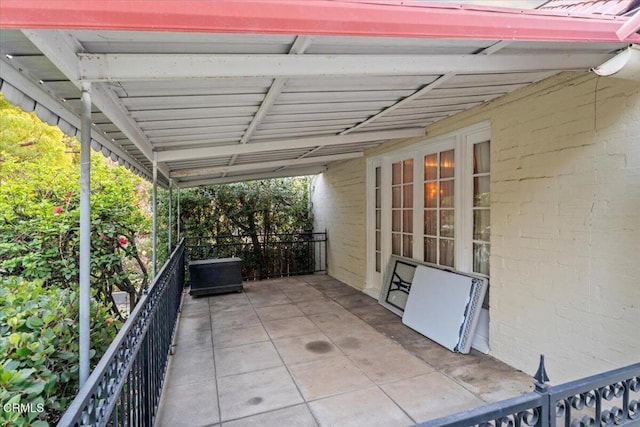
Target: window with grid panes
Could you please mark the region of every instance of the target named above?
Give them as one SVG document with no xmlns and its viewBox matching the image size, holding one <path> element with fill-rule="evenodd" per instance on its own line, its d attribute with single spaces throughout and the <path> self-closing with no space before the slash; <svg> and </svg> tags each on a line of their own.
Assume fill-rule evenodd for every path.
<svg viewBox="0 0 640 427">
<path fill-rule="evenodd" d="M 455 209 L 454 197 L 455 171 L 455 161 L 454 150 L 448 150 L 424 156 L 424 261 L 440 265 L 455 267 L 455 262 Z"/>
<path fill-rule="evenodd" d="M 407 257 L 413 257 L 413 159 L 407 159 L 392 164 L 392 183 L 391 187 L 392 193 L 391 219 L 392 224 L 391 243 L 392 254 Z"/>
<path fill-rule="evenodd" d="M 483 274 L 489 276 L 490 236 L 490 141 L 473 144 L 473 234 L 472 240 L 473 244 L 473 272 Z"/>
</svg>

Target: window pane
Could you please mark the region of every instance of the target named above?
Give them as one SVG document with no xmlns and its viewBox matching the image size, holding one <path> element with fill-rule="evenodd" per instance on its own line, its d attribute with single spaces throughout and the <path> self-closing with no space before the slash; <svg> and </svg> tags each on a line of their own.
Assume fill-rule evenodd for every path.
<svg viewBox="0 0 640 427">
<path fill-rule="evenodd" d="M 454 241 L 446 239 L 440 239 L 440 251 L 439 264 L 447 266 L 454 267 Z"/>
<path fill-rule="evenodd" d="M 402 211 L 398 209 L 396 210 L 392 210 L 392 231 L 397 231 L 397 232 L 401 231 L 401 215 Z"/>
<path fill-rule="evenodd" d="M 426 208 L 437 208 L 437 203 L 438 183 L 436 182 L 424 183 L 424 202 Z"/>
<path fill-rule="evenodd" d="M 405 208 L 409 208 L 413 207 L 413 184 L 403 185 L 403 207 Z"/>
<path fill-rule="evenodd" d="M 437 220 L 437 210 L 424 210 L 424 234 L 432 236 L 437 236 L 438 225 Z"/>
<path fill-rule="evenodd" d="M 473 214 L 474 218 L 473 239 L 476 240 L 490 241 L 490 210 L 486 209 L 480 210 L 474 210 Z"/>
<path fill-rule="evenodd" d="M 455 162 L 454 155 L 454 150 L 448 150 L 450 151 L 440 152 L 440 178 L 452 178 L 454 175 L 454 166 Z"/>
<path fill-rule="evenodd" d="M 454 237 L 454 210 L 441 210 L 440 213 L 440 236 L 445 237 Z"/>
<path fill-rule="evenodd" d="M 488 275 L 490 274 L 490 266 L 489 262 L 490 256 L 490 244 L 485 244 L 473 243 L 473 271 L 477 273 Z"/>
<path fill-rule="evenodd" d="M 401 190 L 402 192 L 402 187 L 398 186 L 392 188 L 392 208 L 400 208 L 401 206 L 402 200 L 402 195 Z"/>
<path fill-rule="evenodd" d="M 379 230 L 380 228 L 381 230 L 381 210 L 377 209 L 379 210 L 376 210 L 376 224 L 375 228 Z"/>
<path fill-rule="evenodd" d="M 474 207 L 490 207 L 490 176 L 482 176 L 480 177 L 474 177 Z"/>
<path fill-rule="evenodd" d="M 412 233 L 413 231 L 413 210 L 411 209 L 407 209 L 403 210 L 403 232 L 408 233 Z"/>
<path fill-rule="evenodd" d="M 376 167 L 375 170 L 375 187 L 381 187 L 381 167 Z"/>
<path fill-rule="evenodd" d="M 392 185 L 400 184 L 401 183 L 402 171 L 402 164 L 401 162 L 397 162 L 392 164 Z"/>
<path fill-rule="evenodd" d="M 403 237 L 403 256 L 410 258 L 414 255 L 412 255 L 413 240 L 413 236 L 411 235 L 404 234 Z"/>
<path fill-rule="evenodd" d="M 479 143 L 474 145 L 474 160 L 473 158 L 474 166 L 473 174 L 484 173 L 490 173 L 490 141 L 485 142 Z"/>
<path fill-rule="evenodd" d="M 448 180 L 446 181 L 440 181 L 440 207 L 445 208 L 454 208 L 454 180 Z"/>
<path fill-rule="evenodd" d="M 433 238 L 424 238 L 424 261 L 432 263 L 437 265 L 437 239 Z"/>
<path fill-rule="evenodd" d="M 381 208 L 381 188 L 380 190 L 379 188 L 375 190 L 375 207 L 377 208 Z"/>
<path fill-rule="evenodd" d="M 392 253 L 395 255 L 401 255 L 401 234 L 397 233 L 392 233 Z"/>
<path fill-rule="evenodd" d="M 413 182 L 413 159 L 409 159 L 404 161 L 403 176 L 403 181 L 404 183 L 408 183 Z"/>
<path fill-rule="evenodd" d="M 381 249 L 381 233 L 380 231 L 376 231 L 376 235 L 375 239 L 376 241 L 375 243 L 376 251 L 380 251 Z"/>
<path fill-rule="evenodd" d="M 424 181 L 432 180 L 436 180 L 438 178 L 437 173 L 438 163 L 437 158 L 437 154 L 432 154 L 424 157 Z"/>
<path fill-rule="evenodd" d="M 375 258 L 376 268 L 376 272 L 381 272 L 381 254 L 378 252 L 377 251 Z"/>
</svg>

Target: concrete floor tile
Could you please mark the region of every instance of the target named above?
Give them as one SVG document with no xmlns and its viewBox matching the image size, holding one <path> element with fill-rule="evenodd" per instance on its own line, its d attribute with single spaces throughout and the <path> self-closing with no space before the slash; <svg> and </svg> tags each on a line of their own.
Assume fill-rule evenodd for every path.
<svg viewBox="0 0 640 427">
<path fill-rule="evenodd" d="M 344 354 L 323 334 L 317 331 L 317 333 L 292 337 L 274 340 L 273 342 L 285 363 L 289 366 L 294 364 L 303 363 L 325 358 L 328 358 Z"/>
<path fill-rule="evenodd" d="M 222 422 L 298 404 L 304 402 L 285 366 L 226 377 L 218 379 L 218 389 Z"/>
<path fill-rule="evenodd" d="M 292 301 L 283 293 L 278 290 L 272 292 L 248 293 L 247 295 L 251 303 L 255 307 L 263 307 L 277 305 L 288 304 Z"/>
<path fill-rule="evenodd" d="M 172 427 L 184 425 L 193 427 L 208 426 L 220 422 L 217 400 L 217 392 L 215 379 L 210 379 L 196 383 L 178 386 L 173 386 L 166 388 L 163 392 L 156 423 L 156 427 Z"/>
<path fill-rule="evenodd" d="M 211 329 L 202 329 L 195 328 L 182 331 L 176 335 L 175 342 L 175 350 L 182 348 L 188 348 L 192 351 L 196 351 L 209 350 L 213 348 L 212 333 Z"/>
<path fill-rule="evenodd" d="M 408 426 L 415 424 L 397 405 L 378 388 L 370 388 L 338 395 L 315 401 L 309 403 L 309 407 L 321 426 L 338 426 L 343 427 L 368 426 L 393 427 Z"/>
<path fill-rule="evenodd" d="M 377 307 L 379 302 L 366 294 L 360 293 L 350 295 L 345 295 L 337 296 L 333 297 L 333 300 L 342 306 L 348 309 L 352 309 L 358 307 Z"/>
<path fill-rule="evenodd" d="M 319 328 L 310 320 L 306 317 L 299 317 L 263 322 L 263 323 L 269 335 L 273 340 L 283 338 L 303 335 L 320 332 Z"/>
<path fill-rule="evenodd" d="M 211 319 L 209 313 L 202 313 L 198 316 L 186 317 L 180 316 L 177 333 L 180 335 L 185 332 L 190 333 L 195 330 L 212 330 Z"/>
<path fill-rule="evenodd" d="M 402 325 L 401 317 L 397 317 L 398 321 L 373 325 L 374 329 L 389 338 L 404 346 L 409 343 L 417 341 L 422 341 L 426 339 L 424 336 L 415 331 L 403 324 Z"/>
<path fill-rule="evenodd" d="M 269 341 L 269 337 L 261 323 L 257 323 L 252 325 L 229 328 L 215 328 L 212 333 L 213 337 L 213 344 L 215 349 L 230 347 L 260 342 Z"/>
<path fill-rule="evenodd" d="M 345 356 L 338 356 L 307 363 L 290 366 L 290 370 L 300 390 L 307 401 L 316 400 L 321 398 L 374 386 L 375 384 L 369 380 L 365 374 L 351 362 L 349 358 Z"/>
<path fill-rule="evenodd" d="M 267 321 L 283 319 L 294 317 L 304 316 L 304 313 L 297 308 L 294 304 L 282 304 L 284 305 L 279 305 L 263 307 L 256 308 L 256 312 L 262 321 Z"/>
<path fill-rule="evenodd" d="M 340 282 L 334 282 L 332 281 L 319 284 L 314 287 L 325 295 L 330 298 L 334 298 L 342 296 L 356 296 L 362 293 L 358 290 Z"/>
<path fill-rule="evenodd" d="M 401 322 L 401 318 L 390 311 L 379 305 L 368 305 L 360 307 L 355 307 L 349 310 L 352 313 L 368 324 L 375 327 L 375 326 L 384 324 Z"/>
<path fill-rule="evenodd" d="M 275 367 L 282 365 L 282 361 L 271 342 L 268 341 L 264 342 L 250 344 L 233 347 L 218 349 L 214 350 L 216 373 L 218 378 L 233 375 Z"/>
<path fill-rule="evenodd" d="M 421 422 L 483 405 L 483 401 L 455 382 L 440 372 L 433 372 L 428 374 L 382 385 L 381 388 L 417 422 Z"/>
<path fill-rule="evenodd" d="M 212 325 L 213 329 L 219 329 L 240 327 L 244 327 L 261 323 L 254 309 L 250 305 L 246 305 L 214 312 L 211 313 L 212 321 Z"/>
<path fill-rule="evenodd" d="M 234 293 L 221 294 L 213 296 L 209 298 L 209 304 L 212 309 L 219 308 L 232 307 L 234 306 L 245 305 L 249 303 L 247 296 L 243 293 L 234 292 Z"/>
<path fill-rule="evenodd" d="M 296 304 L 299 309 L 306 315 L 312 315 L 331 312 L 346 312 L 344 308 L 338 304 L 330 300 L 326 299 L 320 299 L 316 300 L 297 302 Z"/>
<path fill-rule="evenodd" d="M 177 346 L 174 353 L 170 358 L 170 362 L 168 367 L 167 382 L 168 386 L 175 386 L 200 382 L 206 379 L 215 379 L 215 372 L 213 354 L 213 349 L 195 351 L 185 346 L 181 347 Z"/>
<path fill-rule="evenodd" d="M 291 291 L 285 291 L 285 293 L 289 299 L 295 303 L 305 301 L 310 301 L 323 299 L 327 298 L 322 293 L 310 287 L 301 290 Z"/>
<path fill-rule="evenodd" d="M 324 332 L 327 334 L 333 334 L 344 335 L 350 331 L 361 330 L 362 328 L 371 329 L 368 325 L 354 315 L 345 310 L 341 311 L 335 311 L 323 313 L 315 315 L 308 315 L 308 318 Z"/>
<path fill-rule="evenodd" d="M 318 425 L 312 415 L 306 404 L 301 404 L 294 406 L 276 410 L 224 423 L 223 427 L 287 427 L 317 427 Z"/>
<path fill-rule="evenodd" d="M 373 381 L 378 384 L 412 377 L 434 371 L 432 367 L 410 353 L 396 345 L 393 349 L 384 348 L 374 349 L 368 347 L 363 351 L 349 355 L 352 361 Z"/>
<path fill-rule="evenodd" d="M 443 372 L 460 383 L 466 388 L 488 402 L 495 402 L 533 391 L 534 381 L 532 377 L 505 364 L 490 356 L 485 356 L 477 363 L 458 366 L 453 366 L 446 368 Z"/>
</svg>

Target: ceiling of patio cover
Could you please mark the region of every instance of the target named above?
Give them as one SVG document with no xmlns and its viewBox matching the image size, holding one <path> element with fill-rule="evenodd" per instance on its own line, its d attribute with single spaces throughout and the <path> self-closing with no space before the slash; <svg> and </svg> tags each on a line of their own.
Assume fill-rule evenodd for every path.
<svg viewBox="0 0 640 427">
<path fill-rule="evenodd" d="M 79 123 L 81 82 L 92 81 L 94 147 L 146 178 L 150 177 L 155 158 L 162 183 L 170 179 L 182 187 L 264 178 L 320 173 L 329 164 L 363 156 L 364 151 L 389 141 L 424 135 L 425 126 L 509 93 L 564 70 L 587 70 L 602 63 L 640 37 L 636 34 L 620 43 L 614 33 L 624 19 L 614 22 L 614 17 L 584 18 L 556 17 L 550 12 L 479 8 L 453 8 L 449 5 L 407 2 L 402 6 L 389 2 L 313 1 L 294 7 L 287 1 L 256 2 L 247 21 L 212 20 L 200 25 L 156 23 L 150 11 L 140 19 L 111 17 L 105 25 L 82 21 L 82 25 L 39 18 L 9 19 L 21 3 L 3 0 L 0 36 L 0 88 L 8 99 L 71 134 L 76 134 Z M 438 13 L 460 18 L 460 25 L 450 29 L 424 19 L 407 23 L 406 32 L 383 26 L 395 19 L 429 17 Z M 334 22 L 321 17 L 311 23 L 300 23 L 293 18 L 338 6 Z M 530 15 L 538 30 L 515 32 L 499 19 L 513 19 L 517 28 L 523 13 Z M 283 7 L 290 15 L 267 19 L 262 6 Z M 230 2 L 220 1 L 218 9 L 185 11 L 186 15 L 223 13 Z M 107 13 L 99 2 L 87 1 L 86 17 Z M 384 16 L 368 26 L 356 20 L 374 12 Z M 486 20 L 479 29 L 472 26 L 473 18 Z M 153 2 L 157 5 L 173 4 L 176 9 L 185 2 Z M 118 2 L 134 7 L 146 2 Z M 575 26 L 573 20 L 582 21 L 585 27 Z M 53 9 L 66 2 L 51 2 Z M 351 11 L 353 23 L 344 16 Z"/>
</svg>

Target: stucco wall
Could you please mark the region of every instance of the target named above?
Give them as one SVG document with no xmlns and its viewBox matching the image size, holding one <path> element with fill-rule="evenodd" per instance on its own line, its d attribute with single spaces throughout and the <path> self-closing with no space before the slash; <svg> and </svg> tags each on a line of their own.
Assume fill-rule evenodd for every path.
<svg viewBox="0 0 640 427">
<path fill-rule="evenodd" d="M 493 355 L 517 368 L 534 373 L 539 353 L 544 353 L 552 382 L 557 383 L 640 361 L 640 150 L 640 84 L 578 73 L 565 73 L 441 122 L 427 129 L 429 137 L 447 133 L 486 120 L 491 121 L 492 141 L 492 228 L 490 345 Z M 322 185 L 323 214 L 317 216 L 334 237 L 331 274 L 359 288 L 366 280 L 365 241 L 364 162 L 351 162 L 326 173 L 319 181 Z M 373 155 L 414 142 L 408 141 L 402 144 L 388 145 L 366 154 Z"/>
<path fill-rule="evenodd" d="M 360 290 L 364 289 L 366 273 L 366 199 L 365 182 L 366 170 L 364 158 L 341 163 L 331 167 L 316 178 L 312 190 L 312 198 L 314 217 L 314 230 L 319 231 L 327 230 L 328 236 L 328 273 L 337 279 Z"/>
</svg>

